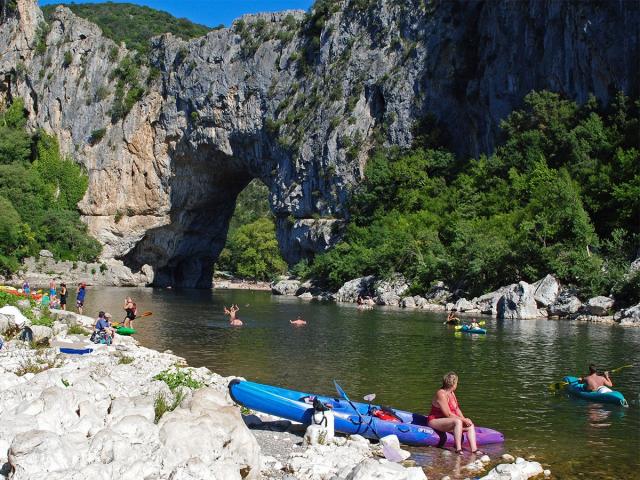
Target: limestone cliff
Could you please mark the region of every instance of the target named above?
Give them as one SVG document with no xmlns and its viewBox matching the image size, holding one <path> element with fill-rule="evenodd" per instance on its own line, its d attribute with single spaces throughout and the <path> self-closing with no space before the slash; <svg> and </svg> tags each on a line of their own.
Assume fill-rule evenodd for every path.
<svg viewBox="0 0 640 480">
<path fill-rule="evenodd" d="M 167 34 L 154 40 L 149 64 L 138 71 L 138 91 L 122 66 L 129 52 L 103 36 L 98 27 L 73 15 L 68 9 L 58 7 L 47 30 L 35 0 L 19 0 L 0 27 L 0 99 L 26 98 L 30 125 L 56 133 L 65 151 L 84 164 L 90 175 L 90 188 L 79 206 L 91 231 L 105 246 L 103 256 L 122 259 L 136 269 L 147 263 L 154 267 L 156 284 L 207 287 L 211 281 L 211 266 L 223 246 L 236 195 L 255 177 L 269 186 L 271 206 L 277 217 L 277 235 L 285 258 L 291 263 L 330 246 L 339 235 L 350 190 L 360 180 L 370 147 L 379 142 L 407 146 L 412 142 L 414 124 L 429 115 L 446 131 L 458 153 L 473 155 L 493 149 L 500 122 L 530 90 L 547 88 L 583 102 L 591 92 L 605 103 L 616 90 L 637 94 L 640 3 L 621 1 L 601 3 L 548 0 L 527 2 L 350 0 L 318 2 L 313 17 L 300 12 L 246 16 L 229 29 L 211 31 L 207 36 L 186 42 Z M 124 95 L 130 95 L 131 110 L 115 116 L 113 106 Z"/>
</svg>

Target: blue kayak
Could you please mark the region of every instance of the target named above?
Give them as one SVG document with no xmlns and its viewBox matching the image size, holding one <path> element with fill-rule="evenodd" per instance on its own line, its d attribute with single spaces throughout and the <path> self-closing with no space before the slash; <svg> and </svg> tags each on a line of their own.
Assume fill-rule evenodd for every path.
<svg viewBox="0 0 640 480">
<path fill-rule="evenodd" d="M 466 333 L 477 334 L 486 334 L 487 330 L 479 327 L 473 328 L 468 325 L 464 325 L 459 328 L 459 331 Z"/>
<path fill-rule="evenodd" d="M 296 391 L 237 379 L 233 379 L 229 385 L 229 392 L 235 402 L 247 408 L 305 424 L 311 424 L 312 416 L 314 411 L 312 405 L 308 403 L 309 399 L 316 398 L 331 409 L 334 415 L 335 430 L 345 434 L 357 434 L 375 440 L 394 433 L 403 444 L 421 446 L 452 446 L 454 443 L 452 434 L 436 431 L 427 426 L 427 416 L 366 403 L 350 402 L 343 398 L 335 398 Z M 482 445 L 505 442 L 502 433 L 488 428 L 476 427 L 477 444 Z"/>
<path fill-rule="evenodd" d="M 628 403 L 621 392 L 613 390 L 610 392 L 602 393 L 585 390 L 585 384 L 579 382 L 579 378 L 571 376 L 567 376 L 562 380 L 568 383 L 567 388 L 570 394 L 590 401 L 597 402 L 617 404 L 628 407 Z"/>
</svg>

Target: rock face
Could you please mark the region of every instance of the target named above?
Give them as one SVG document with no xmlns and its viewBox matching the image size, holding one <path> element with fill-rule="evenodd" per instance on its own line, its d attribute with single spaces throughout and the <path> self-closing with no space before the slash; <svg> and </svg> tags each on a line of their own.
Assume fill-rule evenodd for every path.
<svg viewBox="0 0 640 480">
<path fill-rule="evenodd" d="M 640 326 L 640 304 L 634 306 L 620 311 L 615 314 L 613 318 L 617 322 L 624 326 Z"/>
<path fill-rule="evenodd" d="M 373 285 L 376 278 L 372 276 L 368 276 L 359 278 L 346 282 L 339 290 L 336 294 L 336 302 L 356 302 L 358 297 L 372 296 L 373 292 Z"/>
<path fill-rule="evenodd" d="M 541 307 L 546 307 L 555 302 L 559 292 L 559 284 L 553 275 L 548 275 L 532 285 L 535 289 L 534 294 L 535 299 Z"/>
<path fill-rule="evenodd" d="M 578 312 L 583 303 L 570 291 L 564 291 L 559 294 L 556 300 L 548 309 L 549 316 L 555 316 L 564 317 Z"/>
<path fill-rule="evenodd" d="M 533 287 L 525 282 L 521 281 L 515 286 L 504 294 L 497 303 L 497 317 L 507 319 L 533 319 L 538 317 L 538 311 L 536 301 L 534 297 L 534 291 Z"/>
<path fill-rule="evenodd" d="M 583 307 L 588 314 L 598 316 L 604 316 L 608 315 L 610 311 L 613 307 L 615 302 L 612 298 L 602 296 L 598 296 L 589 299 Z"/>
<path fill-rule="evenodd" d="M 591 92 L 605 104 L 616 89 L 637 95 L 639 71 L 637 37 L 629 36 L 640 22 L 640 10 L 636 2 L 611 2 L 605 9 L 591 2 L 479 2 L 461 9 L 456 2 L 425 3 L 421 0 L 371 2 L 367 13 L 360 10 L 359 2 L 343 1 L 338 12 L 327 14 L 320 33 L 305 26 L 302 12 L 248 16 L 233 26 L 187 42 L 166 34 L 153 41 L 149 68 L 143 66 L 137 82 L 145 91 L 125 116 L 110 115 L 117 80 L 116 67 L 129 53 L 103 36 L 99 28 L 61 7 L 55 11 L 49 31 L 38 28 L 43 19 L 35 0 L 18 0 L 0 28 L 0 100 L 24 97 L 31 127 L 55 133 L 65 153 L 72 154 L 89 172 L 89 190 L 79 206 L 92 234 L 104 244 L 104 258 L 117 258 L 136 270 L 147 264 L 154 268 L 156 285 L 210 287 L 212 266 L 223 246 L 237 195 L 255 177 L 269 187 L 271 207 L 277 218 L 277 236 L 284 256 L 290 264 L 329 247 L 340 237 L 350 190 L 360 180 L 374 136 L 383 130 L 387 144 L 411 145 L 413 124 L 430 113 L 455 142 L 460 153 L 475 154 L 492 150 L 500 122 L 531 89 L 551 89 L 583 103 Z"/>
</svg>

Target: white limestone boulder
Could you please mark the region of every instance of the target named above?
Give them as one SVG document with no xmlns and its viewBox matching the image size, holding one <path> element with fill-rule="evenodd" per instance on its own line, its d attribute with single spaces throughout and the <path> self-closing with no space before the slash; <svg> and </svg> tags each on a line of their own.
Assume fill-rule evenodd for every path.
<svg viewBox="0 0 640 480">
<path fill-rule="evenodd" d="M 278 282 L 271 285 L 271 289 L 272 293 L 276 295 L 295 296 L 301 286 L 301 282 L 297 280 L 282 280 Z"/>
<path fill-rule="evenodd" d="M 345 480 L 426 480 L 427 478 L 422 469 L 417 467 L 406 468 L 396 463 L 384 462 L 372 459 L 366 459 L 351 471 Z"/>
<path fill-rule="evenodd" d="M 615 300 L 609 297 L 602 296 L 598 296 L 589 299 L 583 306 L 583 308 L 588 314 L 598 316 L 607 316 L 614 305 Z"/>
<path fill-rule="evenodd" d="M 534 297 L 535 299 L 541 307 L 547 307 L 556 301 L 559 291 L 560 285 L 554 276 L 550 275 L 546 275 L 545 277 L 533 284 L 534 290 Z"/>
<path fill-rule="evenodd" d="M 497 317 L 503 319 L 534 319 L 538 317 L 537 303 L 534 297 L 532 286 L 525 282 L 521 281 L 511 289 L 504 293 L 497 305 Z"/>
<path fill-rule="evenodd" d="M 373 294 L 373 287 L 375 280 L 375 276 L 367 276 L 354 279 L 347 282 L 339 289 L 335 296 L 336 302 L 350 302 L 355 303 L 359 297 L 372 296 Z"/>
<path fill-rule="evenodd" d="M 7 319 L 9 323 L 9 328 L 21 328 L 26 325 L 30 325 L 31 321 L 21 312 L 19 308 L 9 305 L 7 305 L 0 308 L 0 314 L 4 315 Z"/>
<path fill-rule="evenodd" d="M 518 457 L 514 463 L 504 464 L 499 464 L 489 472 L 486 476 L 482 477 L 483 480 L 523 480 L 543 474 L 543 469 L 540 463 L 531 461 L 527 461 L 522 458 Z"/>
</svg>

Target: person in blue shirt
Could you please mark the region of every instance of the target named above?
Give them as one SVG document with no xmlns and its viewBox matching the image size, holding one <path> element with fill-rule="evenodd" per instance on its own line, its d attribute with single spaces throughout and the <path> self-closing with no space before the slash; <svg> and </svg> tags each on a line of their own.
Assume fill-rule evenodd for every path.
<svg viewBox="0 0 640 480">
<path fill-rule="evenodd" d="M 98 318 L 94 327 L 95 331 L 98 332 L 106 331 L 109 336 L 113 338 L 115 334 L 115 330 L 112 327 L 104 311 L 100 311 Z"/>
<path fill-rule="evenodd" d="M 85 283 L 81 283 L 78 287 L 77 295 L 76 306 L 78 310 L 78 313 L 82 315 L 83 311 L 83 307 L 85 299 L 86 291 L 86 285 Z"/>
</svg>

